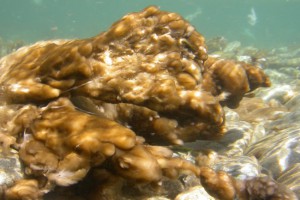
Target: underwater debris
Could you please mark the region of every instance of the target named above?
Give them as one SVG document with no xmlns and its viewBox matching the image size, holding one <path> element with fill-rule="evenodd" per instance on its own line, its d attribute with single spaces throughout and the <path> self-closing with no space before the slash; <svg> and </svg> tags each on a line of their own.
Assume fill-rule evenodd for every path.
<svg viewBox="0 0 300 200">
<path fill-rule="evenodd" d="M 190 22 L 194 20 L 202 14 L 202 9 L 201 8 L 197 8 L 195 12 L 186 16 L 185 17 L 186 20 L 190 21 Z"/>
<path fill-rule="evenodd" d="M 255 9 L 252 7 L 249 14 L 247 15 L 248 23 L 249 24 L 252 26 L 255 26 L 257 22 L 257 18 Z"/>
<path fill-rule="evenodd" d="M 72 186 L 86 189 L 79 197 L 91 199 L 117 199 L 126 185 L 137 186 L 152 186 L 152 191 L 158 193 L 162 180 L 176 178 L 183 174 L 193 174 L 200 178 L 202 184 L 210 194 L 222 199 L 233 199 L 236 195 L 243 199 L 264 195 L 268 187 L 255 192 L 253 185 L 245 181 L 238 181 L 225 172 L 217 172 L 207 167 L 202 167 L 180 157 L 173 157 L 173 151 L 166 147 L 154 145 L 161 140 L 166 144 L 182 145 L 186 141 L 193 141 L 197 139 L 214 139 L 223 136 L 225 132 L 225 118 L 223 106 L 237 107 L 244 94 L 257 88 L 271 85 L 270 81 L 260 68 L 246 63 L 215 59 L 208 56 L 203 36 L 178 14 L 161 11 L 155 7 L 149 7 L 142 11 L 126 15 L 107 31 L 95 37 L 81 40 L 61 40 L 41 42 L 22 48 L 0 60 L 0 83 L 6 104 L 23 104 L 5 129 L 4 136 L 16 138 L 14 144 L 8 143 L 2 147 L 9 148 L 13 146 L 19 153 L 19 157 L 24 163 L 25 179 L 17 181 L 13 186 L 5 190 L 3 195 L 7 199 L 39 199 L 48 192 L 60 187 L 77 195 Z M 91 182 L 94 186 L 87 188 L 82 184 Z M 77 99 L 78 110 L 72 103 Z M 285 199 L 291 199 L 293 195 L 287 195 Z M 86 106 L 92 109 L 84 112 Z M 88 101 L 90 105 L 81 105 Z M 277 187 L 277 184 L 272 182 L 272 186 Z M 232 81 L 237 85 L 231 86 Z"/>
</svg>

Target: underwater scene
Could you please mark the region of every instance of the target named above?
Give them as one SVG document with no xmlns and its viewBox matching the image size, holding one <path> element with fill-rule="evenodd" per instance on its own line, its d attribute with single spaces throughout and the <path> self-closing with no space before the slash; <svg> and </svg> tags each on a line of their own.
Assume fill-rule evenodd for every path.
<svg viewBox="0 0 300 200">
<path fill-rule="evenodd" d="M 126 0 L 0 0 L 0 200 L 212 200 L 296 200 L 300 198 L 300 7 L 300 0 Z"/>
</svg>

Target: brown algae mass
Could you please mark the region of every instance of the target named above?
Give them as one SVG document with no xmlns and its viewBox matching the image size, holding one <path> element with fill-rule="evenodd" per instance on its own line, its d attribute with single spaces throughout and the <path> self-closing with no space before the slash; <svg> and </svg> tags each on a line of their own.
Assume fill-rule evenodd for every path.
<svg viewBox="0 0 300 200">
<path fill-rule="evenodd" d="M 156 192 L 164 179 L 176 178 L 181 174 L 193 174 L 200 178 L 203 185 L 212 195 L 222 199 L 233 199 L 236 195 L 243 199 L 254 199 L 262 193 L 268 198 L 277 197 L 276 190 L 266 195 L 263 186 L 260 192 L 248 193 L 253 186 L 248 182 L 237 181 L 224 172 L 216 172 L 206 167 L 201 167 L 183 158 L 173 157 L 173 153 L 169 148 L 155 145 L 170 144 L 182 145 L 186 141 L 193 141 L 199 139 L 216 139 L 225 134 L 225 122 L 223 106 L 237 107 L 244 94 L 257 88 L 271 85 L 269 79 L 260 68 L 246 63 L 219 59 L 208 56 L 204 38 L 199 32 L 178 14 L 161 11 L 155 7 L 149 7 L 141 12 L 131 13 L 114 23 L 108 31 L 91 38 L 80 40 L 62 40 L 38 42 L 28 47 L 24 47 L 0 60 L 0 81 L 3 105 L 17 105 L 14 116 L 7 115 L 11 120 L 5 124 L 1 122 L 1 130 L 2 152 L 9 152 L 11 147 L 16 149 L 24 166 L 25 177 L 4 190 L 3 196 L 7 199 L 41 199 L 47 193 L 55 188 L 74 191 L 74 187 L 81 187 L 83 183 L 93 182 L 93 186 L 79 196 L 88 199 L 119 199 L 118 193 L 124 185 L 156 185 Z"/>
</svg>

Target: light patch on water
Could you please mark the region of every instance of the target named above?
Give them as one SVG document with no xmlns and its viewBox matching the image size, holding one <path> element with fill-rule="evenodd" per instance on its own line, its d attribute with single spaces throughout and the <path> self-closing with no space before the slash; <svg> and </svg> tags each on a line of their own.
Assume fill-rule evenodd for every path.
<svg viewBox="0 0 300 200">
<path fill-rule="evenodd" d="M 254 34 L 250 29 L 246 28 L 244 29 L 242 34 L 248 38 L 255 40 L 256 38 Z"/>
<path fill-rule="evenodd" d="M 195 19 L 200 15 L 202 14 L 202 12 L 201 8 L 197 8 L 197 10 L 193 13 L 186 16 L 185 15 L 185 19 L 189 21 L 193 21 Z"/>
<path fill-rule="evenodd" d="M 278 163 L 281 169 L 279 170 L 283 171 L 287 169 L 289 165 L 288 161 L 289 157 L 290 156 L 282 156 L 278 159 Z"/>
<path fill-rule="evenodd" d="M 43 0 L 32 0 L 33 3 L 37 5 L 41 5 L 43 2 Z"/>
</svg>

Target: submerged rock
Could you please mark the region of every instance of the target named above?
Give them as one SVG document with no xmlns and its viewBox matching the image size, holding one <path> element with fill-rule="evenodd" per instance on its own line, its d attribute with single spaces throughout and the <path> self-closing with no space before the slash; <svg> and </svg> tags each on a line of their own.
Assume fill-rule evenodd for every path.
<svg viewBox="0 0 300 200">
<path fill-rule="evenodd" d="M 300 159 L 298 151 L 299 147 L 298 141 L 300 137 L 300 131 L 299 127 L 292 126 L 292 127 L 278 131 L 278 129 L 270 133 L 248 148 L 246 152 L 245 151 L 246 155 L 255 156 L 259 161 L 263 168 L 269 170 L 273 177 L 277 179 L 280 174 L 290 166 L 300 162 Z"/>
<path fill-rule="evenodd" d="M 3 155 L 3 153 L 0 153 L 0 187 L 8 187 L 12 186 L 15 182 L 16 181 L 24 178 L 24 174 L 23 169 L 20 162 L 19 156 L 16 151 L 12 151 L 9 155 Z"/>
<path fill-rule="evenodd" d="M 291 189 L 293 191 L 294 191 L 297 196 L 300 197 L 300 164 L 299 162 L 293 165 L 290 165 L 286 170 L 281 173 L 277 179 L 277 181 L 285 185 Z"/>
<path fill-rule="evenodd" d="M 295 199 L 292 193 L 286 188 L 269 179 L 262 177 L 253 178 L 260 173 L 255 159 L 243 156 L 245 148 L 251 144 L 254 126 L 248 122 L 238 121 L 225 121 L 224 106 L 236 108 L 246 93 L 252 92 L 259 87 L 270 86 L 270 81 L 261 68 L 253 64 L 232 60 L 224 60 L 208 55 L 204 37 L 178 14 L 161 11 L 155 7 L 149 7 L 141 12 L 128 14 L 114 24 L 108 31 L 91 38 L 79 40 L 60 40 L 39 42 L 30 46 L 24 47 L 0 60 L 0 82 L 3 106 L 17 105 L 8 123 L 2 118 L 2 151 L 9 152 L 10 148 L 15 148 L 24 165 L 23 172 L 27 175 L 5 190 L 4 197 L 10 199 L 32 199 L 51 198 L 106 199 L 179 198 L 191 195 L 198 196 L 203 186 L 210 195 L 220 199 L 251 199 L 260 197 L 274 199 Z M 182 145 L 186 142 L 200 139 L 219 139 L 218 150 L 221 155 L 218 158 L 219 163 L 207 160 L 211 165 L 201 163 L 198 155 L 181 154 L 177 156 L 175 150 L 161 145 Z M 228 52 L 239 51 L 239 45 L 226 48 Z M 183 194 L 183 190 L 197 187 L 187 194 Z M 183 176 L 190 177 L 181 182 L 179 178 Z"/>
<path fill-rule="evenodd" d="M 215 198 L 211 197 L 205 190 L 202 186 L 196 186 L 186 191 L 181 193 L 177 196 L 176 196 L 175 200 L 190 200 L 194 199 L 211 200 L 215 200 Z"/>
<path fill-rule="evenodd" d="M 288 110 L 292 112 L 294 111 L 294 112 L 300 109 L 300 94 L 298 94 L 294 96 L 287 102 L 286 103 L 285 105 Z"/>
</svg>

